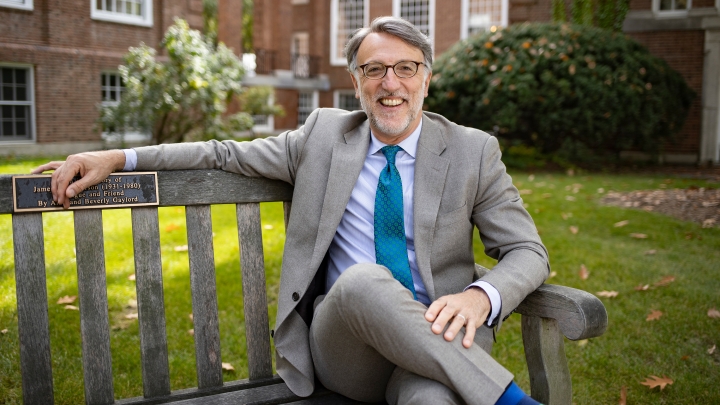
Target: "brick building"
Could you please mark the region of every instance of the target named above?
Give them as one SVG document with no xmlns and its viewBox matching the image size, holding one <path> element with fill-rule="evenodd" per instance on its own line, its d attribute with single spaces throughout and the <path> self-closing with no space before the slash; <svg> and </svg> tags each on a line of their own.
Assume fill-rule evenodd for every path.
<svg viewBox="0 0 720 405">
<path fill-rule="evenodd" d="M 549 21 L 551 17 L 551 0 L 454 0 L 450 1 L 428 0 L 255 0 L 254 15 L 255 75 L 245 79 L 248 85 L 264 84 L 275 87 L 275 102 L 284 106 L 287 115 L 262 121 L 262 130 L 271 132 L 298 127 L 315 107 L 359 108 L 341 50 L 348 34 L 379 16 L 392 15 L 403 17 L 418 25 L 433 41 L 436 55 L 441 54 L 457 41 L 477 31 L 524 21 Z M 720 17 L 718 0 L 631 0 L 631 9 L 624 24 L 624 30 L 681 73 L 698 96 L 691 108 L 686 124 L 675 142 L 665 148 L 664 161 L 682 163 L 720 163 Z"/>
<path fill-rule="evenodd" d="M 64 154 L 101 148 L 104 144 L 96 125 L 99 104 L 116 102 L 121 92 L 121 85 L 117 69 L 129 47 L 144 43 L 156 47 L 176 16 L 186 19 L 193 28 L 202 29 L 202 0 L 0 0 L 0 120 L 0 155 L 21 154 Z"/>
</svg>

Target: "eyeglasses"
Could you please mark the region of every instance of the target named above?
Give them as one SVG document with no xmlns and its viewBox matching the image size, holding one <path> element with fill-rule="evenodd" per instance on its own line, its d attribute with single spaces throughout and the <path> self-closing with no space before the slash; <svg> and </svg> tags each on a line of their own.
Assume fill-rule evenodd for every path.
<svg viewBox="0 0 720 405">
<path fill-rule="evenodd" d="M 366 78 L 373 80 L 378 80 L 384 78 L 387 73 L 388 68 L 392 68 L 395 74 L 399 78 L 411 78 L 416 74 L 420 65 L 425 65 L 421 62 L 409 61 L 401 61 L 393 65 L 387 65 L 377 62 L 373 62 L 362 65 L 359 66 Z"/>
</svg>

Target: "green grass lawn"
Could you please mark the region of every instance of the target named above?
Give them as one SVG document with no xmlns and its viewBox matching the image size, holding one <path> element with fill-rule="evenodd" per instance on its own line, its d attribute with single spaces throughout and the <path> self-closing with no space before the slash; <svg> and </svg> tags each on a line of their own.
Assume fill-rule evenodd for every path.
<svg viewBox="0 0 720 405">
<path fill-rule="evenodd" d="M 602 298 L 609 312 L 609 328 L 602 337 L 582 342 L 565 341 L 573 383 L 575 404 L 617 404 L 622 387 L 626 387 L 629 404 L 707 404 L 720 402 L 720 351 L 707 352 L 720 342 L 720 320 L 707 317 L 709 308 L 720 308 L 720 228 L 709 228 L 644 211 L 601 206 L 598 200 L 610 190 L 625 191 L 664 188 L 719 187 L 700 180 L 646 176 L 592 174 L 575 176 L 513 172 L 514 179 L 550 253 L 554 276 L 547 282 L 566 285 L 596 293 L 600 291 L 618 291 L 617 298 Z M 56 404 L 75 404 L 83 402 L 79 312 L 55 303 L 64 295 L 77 295 L 72 213 L 44 214 L 51 342 Z M 117 397 L 142 396 L 138 326 L 136 321 L 124 317 L 134 311 L 135 285 L 129 277 L 133 272 L 133 262 L 129 210 L 108 211 L 104 216 L 108 290 L 115 391 Z M 196 386 L 191 310 L 187 253 L 175 249 L 186 244 L 183 208 L 161 208 L 160 222 L 166 313 L 172 390 Z M 233 364 L 235 371 L 225 372 L 226 381 L 245 377 L 242 295 L 236 225 L 233 206 L 216 206 L 212 211 L 223 361 Z M 0 330 L 8 330 L 0 335 L 0 403 L 21 403 L 21 389 L 11 223 L 10 215 L 0 215 Z M 274 318 L 284 233 L 281 204 L 263 204 L 261 210 L 272 325 Z M 493 355 L 514 374 L 520 386 L 529 390 L 518 315 L 507 320 L 499 334 Z M 0 173 L 26 173 L 44 160 L 28 161 L 0 160 Z M 675 382 L 662 391 L 639 384 L 651 375 L 668 376 Z M 476 256 L 479 263 L 491 267 L 494 261 L 484 256 L 481 244 L 476 234 Z M 657 321 L 645 321 L 653 309 L 664 313 Z M 675 276 L 674 281 L 664 286 L 652 287 L 666 276 Z M 583 264 L 590 272 L 584 280 L 578 274 Z M 632 238 L 630 233 L 645 233 L 646 239 Z M 636 292 L 635 286 L 648 284 L 650 289 Z M 614 227 L 619 221 L 629 221 L 626 226 Z"/>
</svg>

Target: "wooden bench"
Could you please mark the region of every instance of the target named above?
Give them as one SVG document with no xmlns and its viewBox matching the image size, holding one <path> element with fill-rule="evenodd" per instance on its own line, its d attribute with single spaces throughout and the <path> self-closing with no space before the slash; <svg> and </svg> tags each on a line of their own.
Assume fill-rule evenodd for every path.
<svg viewBox="0 0 720 405">
<path fill-rule="evenodd" d="M 215 170 L 158 172 L 160 206 L 185 206 L 196 348 L 197 388 L 171 391 L 170 386 L 157 206 L 131 208 L 142 369 L 143 397 L 116 400 L 113 389 L 103 236 L 102 209 L 75 210 L 74 215 L 85 394 L 86 404 L 156 404 L 169 402 L 215 404 L 245 403 L 260 404 L 342 404 L 354 402 L 322 389 L 306 400 L 295 396 L 277 376 L 273 376 L 259 202 L 284 201 L 286 224 L 291 207 L 292 187 L 285 183 L 259 178 L 251 178 Z M 604 306 L 594 295 L 576 289 L 553 285 L 542 285 L 515 310 L 522 315 L 522 331 L 533 397 L 547 404 L 572 404 L 571 380 L 564 351 L 563 336 L 575 340 L 600 336 L 606 328 L 607 316 Z M 3 175 L 0 179 L 0 214 L 12 214 L 12 219 L 23 398 L 25 404 L 53 404 L 53 390 L 42 216 L 54 213 L 13 213 L 11 176 Z M 247 349 L 248 379 L 223 384 L 210 210 L 210 204 L 236 204 L 241 263 Z M 487 271 L 478 265 L 478 272 Z"/>
</svg>

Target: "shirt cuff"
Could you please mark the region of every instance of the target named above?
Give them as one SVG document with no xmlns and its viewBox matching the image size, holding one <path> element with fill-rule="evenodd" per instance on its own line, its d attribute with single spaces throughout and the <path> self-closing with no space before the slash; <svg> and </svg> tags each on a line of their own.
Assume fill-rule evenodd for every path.
<svg viewBox="0 0 720 405">
<path fill-rule="evenodd" d="M 491 304 L 491 311 L 487 319 L 487 326 L 492 326 L 495 320 L 499 313 L 501 306 L 501 298 L 499 293 L 496 288 L 487 282 L 478 280 L 466 288 L 465 291 L 469 288 L 476 287 L 483 289 L 487 294 Z"/>
<path fill-rule="evenodd" d="M 125 156 L 125 164 L 123 170 L 124 171 L 134 171 L 137 165 L 137 154 L 135 150 L 133 149 L 123 149 L 122 151 L 124 152 Z"/>
</svg>

